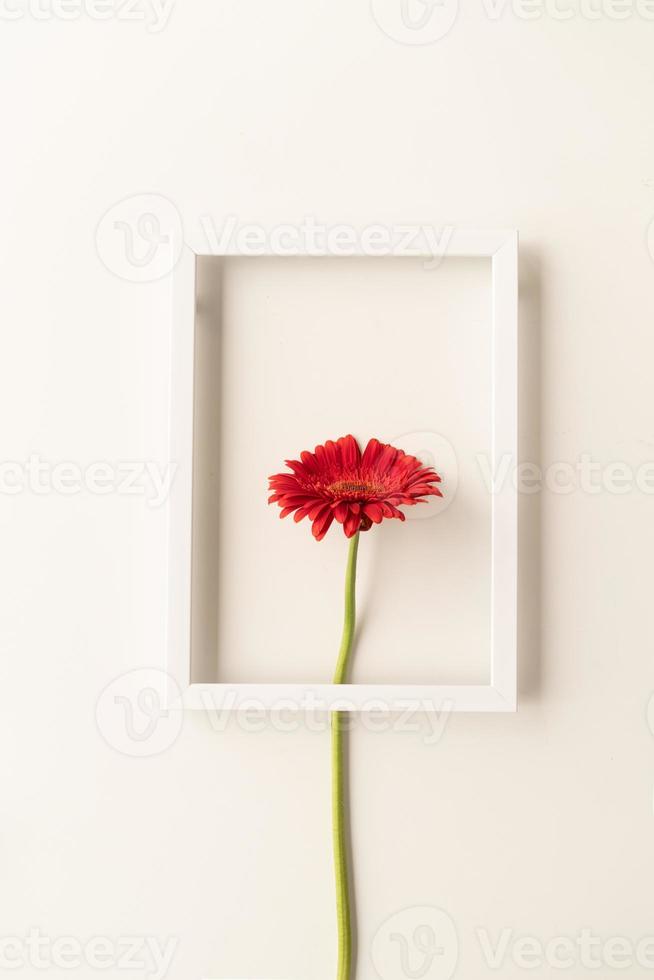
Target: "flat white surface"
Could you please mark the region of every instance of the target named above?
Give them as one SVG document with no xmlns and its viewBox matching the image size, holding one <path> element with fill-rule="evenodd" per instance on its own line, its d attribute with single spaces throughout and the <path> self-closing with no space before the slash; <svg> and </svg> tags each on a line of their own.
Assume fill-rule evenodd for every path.
<svg viewBox="0 0 654 980">
<path fill-rule="evenodd" d="M 95 228 L 107 208 L 128 195 L 160 192 L 175 202 L 190 237 L 206 213 L 220 226 L 228 213 L 271 226 L 312 213 L 327 224 L 432 220 L 472 226 L 521 228 L 521 456 L 545 466 L 587 453 L 604 465 L 618 460 L 634 468 L 653 458 L 654 268 L 645 241 L 654 210 L 652 25 L 641 19 L 519 19 L 508 4 L 494 21 L 479 2 L 462 3 L 451 33 L 431 46 L 402 46 L 380 31 L 365 2 L 246 3 L 178 3 L 164 32 L 150 35 L 142 22 L 21 20 L 2 24 L 3 133 L 1 223 L 3 355 L 0 361 L 4 459 L 104 460 L 169 458 L 166 412 L 169 352 L 161 342 L 170 303 L 168 280 L 138 284 L 111 275 L 93 250 Z M 166 515 L 137 496 L 24 494 L 0 499 L 3 546 L 0 669 L 2 935 L 24 936 L 36 925 L 53 937 L 152 935 L 179 940 L 166 980 L 243 977 L 319 980 L 334 973 L 334 913 L 329 839 L 329 738 L 326 730 L 245 730 L 240 714 L 224 720 L 189 711 L 177 740 L 158 755 L 133 759 L 108 747 L 93 721 L 96 698 L 113 678 L 157 662 L 166 637 Z M 395 912 L 426 905 L 445 910 L 456 924 L 460 959 L 454 980 L 612 976 L 643 980 L 652 970 L 521 969 L 510 956 L 516 936 L 578 936 L 581 930 L 635 940 L 652 933 L 654 744 L 644 712 L 654 684 L 652 596 L 653 498 L 639 491 L 559 494 L 547 489 L 521 499 L 520 708 L 517 714 L 455 715 L 432 742 L 426 714 L 415 731 L 355 728 L 350 737 L 360 980 L 378 980 L 371 958 L 374 936 Z M 513 930 L 501 970 L 487 968 L 477 929 Z M 95 971 L 51 969 L 37 973 L 51 980 L 94 976 Z M 127 973 L 113 966 L 100 975 L 117 980 Z"/>
</svg>

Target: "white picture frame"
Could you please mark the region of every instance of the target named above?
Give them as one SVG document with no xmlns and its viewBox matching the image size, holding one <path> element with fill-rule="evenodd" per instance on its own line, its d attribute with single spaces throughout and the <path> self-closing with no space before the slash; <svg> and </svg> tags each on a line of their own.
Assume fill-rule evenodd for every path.
<svg viewBox="0 0 654 980">
<path fill-rule="evenodd" d="M 493 493 L 491 547 L 490 684 L 403 684 L 191 683 L 192 510 L 195 293 L 196 260 L 199 256 L 213 254 L 200 244 L 197 249 L 185 243 L 171 278 L 169 437 L 171 461 L 176 464 L 176 474 L 168 501 L 168 564 L 167 671 L 169 679 L 168 705 L 200 710 L 284 710 L 403 711 L 410 707 L 426 710 L 464 712 L 511 712 L 516 710 L 517 654 L 517 489 L 510 480 Z M 446 257 L 489 258 L 492 265 L 492 466 L 495 473 L 502 457 L 517 460 L 518 270 L 518 234 L 516 230 L 474 231 L 453 229 L 447 241 Z M 306 254 L 299 250 L 283 253 L 290 256 Z M 362 254 L 353 248 L 352 255 Z"/>
</svg>

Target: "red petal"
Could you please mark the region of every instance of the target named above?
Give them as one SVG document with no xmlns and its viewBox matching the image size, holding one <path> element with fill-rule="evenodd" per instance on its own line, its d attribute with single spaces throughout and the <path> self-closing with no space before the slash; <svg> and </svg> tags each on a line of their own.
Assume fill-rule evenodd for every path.
<svg viewBox="0 0 654 980">
<path fill-rule="evenodd" d="M 337 440 L 340 448 L 343 467 L 347 469 L 354 469 L 358 467 L 361 461 L 361 453 L 357 442 L 352 435 L 348 435 Z"/>
<path fill-rule="evenodd" d="M 331 471 L 336 471 L 340 468 L 339 463 L 340 453 L 336 444 L 331 440 L 327 440 L 325 444 L 321 447 L 316 447 L 316 455 L 320 463 Z M 319 455 L 319 449 L 323 450 Z"/>
<path fill-rule="evenodd" d="M 307 451 L 303 451 L 301 454 L 301 460 L 307 470 L 313 473 L 318 471 L 317 461 L 315 455 Z"/>
<path fill-rule="evenodd" d="M 334 519 L 333 511 L 328 510 L 326 514 L 320 518 L 316 519 L 313 523 L 312 528 L 312 534 L 318 541 L 322 540 Z"/>
<path fill-rule="evenodd" d="M 398 457 L 399 451 L 390 445 L 383 445 L 375 466 L 381 473 L 385 473 L 391 470 Z"/>
<path fill-rule="evenodd" d="M 292 460 L 286 460 L 285 463 L 296 475 L 301 477 L 306 478 L 307 472 L 304 464 L 298 461 Z"/>
<path fill-rule="evenodd" d="M 310 505 L 307 505 L 307 508 L 309 516 L 312 521 L 316 519 L 320 513 L 329 508 L 329 504 L 324 501 L 325 500 L 320 499 Z"/>
<path fill-rule="evenodd" d="M 358 513 L 353 513 L 351 512 L 346 520 L 344 524 L 344 529 L 345 535 L 349 538 L 353 537 L 356 533 L 358 531 L 361 520 L 361 515 Z"/>
<path fill-rule="evenodd" d="M 382 444 L 375 438 L 371 438 L 368 443 L 364 451 L 362 459 L 362 468 L 372 467 L 376 461 L 382 449 Z"/>
<path fill-rule="evenodd" d="M 339 501 L 334 509 L 334 515 L 337 521 L 342 524 L 346 519 L 348 515 L 349 511 L 348 505 L 344 501 Z"/>
<path fill-rule="evenodd" d="M 377 503 L 371 502 L 364 505 L 364 512 L 374 523 L 379 524 L 384 516 L 382 507 Z"/>
<path fill-rule="evenodd" d="M 290 505 L 296 505 L 296 506 L 308 504 L 316 499 L 314 496 L 307 494 L 296 494 L 287 493 L 283 494 L 278 494 L 281 505 L 289 506 Z"/>
<path fill-rule="evenodd" d="M 269 478 L 269 489 L 274 490 L 290 490 L 288 491 L 298 490 L 302 485 L 296 478 L 289 474 L 287 475 L 280 475 Z"/>
</svg>

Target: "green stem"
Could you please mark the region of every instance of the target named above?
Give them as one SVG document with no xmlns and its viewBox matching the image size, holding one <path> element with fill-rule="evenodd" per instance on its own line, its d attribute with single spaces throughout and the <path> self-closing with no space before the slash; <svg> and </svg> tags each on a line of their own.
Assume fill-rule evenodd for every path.
<svg viewBox="0 0 654 980">
<path fill-rule="evenodd" d="M 346 816 L 344 758 L 345 713 L 336 711 L 331 715 L 332 741 L 332 824 L 338 931 L 338 957 L 337 980 L 351 980 L 352 942 L 348 863 L 346 840 Z M 345 607 L 342 640 L 333 681 L 335 685 L 346 681 L 355 628 L 355 603 L 356 565 L 359 537 L 359 532 L 350 540 L 345 583 Z"/>
</svg>

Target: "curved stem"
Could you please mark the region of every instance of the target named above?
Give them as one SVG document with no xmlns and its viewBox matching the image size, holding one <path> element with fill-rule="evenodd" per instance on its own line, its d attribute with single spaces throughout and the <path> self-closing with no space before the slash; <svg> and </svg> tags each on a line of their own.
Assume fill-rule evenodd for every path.
<svg viewBox="0 0 654 980">
<path fill-rule="evenodd" d="M 346 814 L 344 758 L 345 713 L 336 711 L 331 714 L 332 744 L 332 822 L 338 932 L 338 957 L 337 980 L 350 980 L 352 953 L 352 937 L 349 886 L 349 875 L 346 840 Z M 345 583 L 345 602 L 343 634 L 333 681 L 335 685 L 344 683 L 347 676 L 355 626 L 355 603 L 356 565 L 359 537 L 359 532 L 350 540 Z"/>
<path fill-rule="evenodd" d="M 333 684 L 340 684 L 345 682 L 348 666 L 348 661 L 355 629 L 355 604 L 356 566 L 359 537 L 359 531 L 350 539 L 345 582 L 345 598 L 344 621 L 342 639 L 333 680 Z"/>
</svg>

